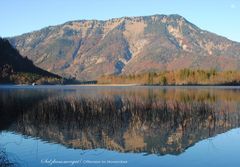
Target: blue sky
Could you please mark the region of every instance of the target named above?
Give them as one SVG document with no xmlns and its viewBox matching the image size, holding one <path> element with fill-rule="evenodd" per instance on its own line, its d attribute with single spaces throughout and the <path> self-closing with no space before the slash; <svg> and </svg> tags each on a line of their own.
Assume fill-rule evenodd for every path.
<svg viewBox="0 0 240 167">
<path fill-rule="evenodd" d="M 5 37 L 13 36 L 39 29 L 47 26 L 60 24 L 70 20 L 93 19 L 99 19 L 103 20 L 113 18 L 127 16 L 138 16 L 158 14 L 179 14 L 183 16 L 191 22 L 203 29 L 225 36 L 230 39 L 240 42 L 240 0 L 0 0 L 0 36 Z"/>
</svg>

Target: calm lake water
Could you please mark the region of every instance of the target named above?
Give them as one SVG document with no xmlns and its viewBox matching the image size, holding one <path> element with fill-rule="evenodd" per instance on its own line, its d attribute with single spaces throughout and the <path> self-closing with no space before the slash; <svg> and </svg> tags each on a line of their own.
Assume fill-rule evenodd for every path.
<svg viewBox="0 0 240 167">
<path fill-rule="evenodd" d="M 177 166 L 192 167 L 223 167 L 227 166 L 236 167 L 240 166 L 240 87 L 143 87 L 139 86 L 121 87 L 73 86 L 0 86 L 0 166 L 27 166 L 31 167 L 50 166 L 119 166 L 123 167 L 144 166 L 173 167 Z"/>
</svg>

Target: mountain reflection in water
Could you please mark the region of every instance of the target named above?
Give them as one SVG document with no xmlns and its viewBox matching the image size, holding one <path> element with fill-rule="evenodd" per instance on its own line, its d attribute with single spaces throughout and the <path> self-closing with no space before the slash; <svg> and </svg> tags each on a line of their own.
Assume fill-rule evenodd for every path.
<svg viewBox="0 0 240 167">
<path fill-rule="evenodd" d="M 70 148 L 89 149 L 102 148 L 122 152 L 142 152 L 161 155 L 170 154 L 176 155 L 180 154 L 189 147 L 202 140 L 227 131 L 240 126 L 240 91 L 237 89 L 219 89 L 207 88 L 203 89 L 167 88 L 139 87 L 137 88 L 104 88 L 58 89 L 45 89 L 1 90 L 0 95 L 0 116 L 1 120 L 0 125 L 0 129 L 14 132 L 33 137 L 39 138 L 45 141 L 58 143 Z"/>
</svg>

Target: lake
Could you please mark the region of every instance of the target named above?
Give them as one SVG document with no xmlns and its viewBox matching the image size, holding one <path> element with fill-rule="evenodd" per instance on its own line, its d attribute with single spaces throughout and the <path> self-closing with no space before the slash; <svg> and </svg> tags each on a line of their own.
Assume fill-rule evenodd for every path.
<svg viewBox="0 0 240 167">
<path fill-rule="evenodd" d="M 227 166 L 236 167 L 240 165 L 240 87 L 209 87 L 179 86 L 175 87 L 119 86 L 10 86 L 0 86 L 0 166 L 27 166 L 31 167 L 54 166 L 114 166 L 118 167 L 151 166 L 173 167 L 177 166 L 192 167 L 200 167 L 204 166 L 213 167 L 223 167 Z"/>
</svg>

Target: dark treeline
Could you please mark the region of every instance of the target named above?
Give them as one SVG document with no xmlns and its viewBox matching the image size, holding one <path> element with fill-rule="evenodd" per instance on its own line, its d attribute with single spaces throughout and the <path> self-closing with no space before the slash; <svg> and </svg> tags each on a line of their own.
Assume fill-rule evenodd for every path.
<svg viewBox="0 0 240 167">
<path fill-rule="evenodd" d="M 172 71 L 158 72 L 160 73 L 154 72 L 149 72 L 149 73 L 125 75 L 115 76 L 117 75 L 103 76 L 98 79 L 98 83 L 103 84 L 127 84 L 134 83 L 132 84 L 154 85 L 239 85 L 240 83 L 240 72 L 238 71 L 218 71 L 214 69 L 208 70 L 199 70 L 185 69 L 181 69 L 183 70 Z"/>
</svg>

